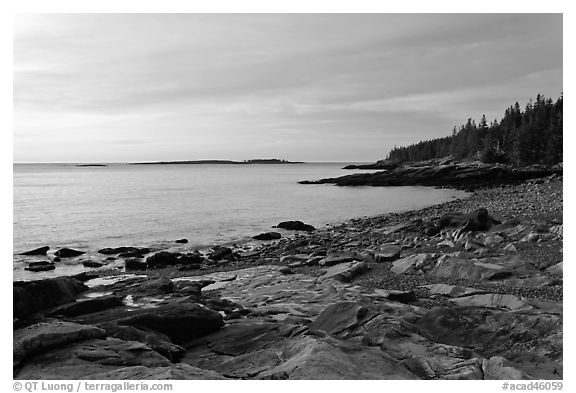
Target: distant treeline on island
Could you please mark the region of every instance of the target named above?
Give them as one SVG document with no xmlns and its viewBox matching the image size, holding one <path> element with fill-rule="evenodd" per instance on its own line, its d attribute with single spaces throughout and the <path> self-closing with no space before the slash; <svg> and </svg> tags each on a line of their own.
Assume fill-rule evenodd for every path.
<svg viewBox="0 0 576 393">
<path fill-rule="evenodd" d="M 538 94 L 535 101 L 530 100 L 522 111 L 518 102 L 506 109 L 504 116 L 500 121 L 495 120 L 488 125 L 485 114 L 477 125 L 473 119 L 469 118 L 465 125 L 454 128 L 451 136 L 421 142 L 405 147 L 394 147 L 389 154 L 387 160 L 404 162 L 409 161 L 420 161 L 452 155 L 459 159 L 472 159 L 490 163 L 505 163 L 519 166 L 537 164 L 555 164 L 563 161 L 563 97 L 558 98 L 554 103 L 552 99 Z"/>
<path fill-rule="evenodd" d="M 181 161 L 167 161 L 153 162 L 131 163 L 131 165 L 146 165 L 161 164 L 165 165 L 174 164 L 302 164 L 303 162 L 290 161 L 282 159 L 252 159 L 250 160 L 237 161 L 229 160 L 203 160 Z"/>
</svg>

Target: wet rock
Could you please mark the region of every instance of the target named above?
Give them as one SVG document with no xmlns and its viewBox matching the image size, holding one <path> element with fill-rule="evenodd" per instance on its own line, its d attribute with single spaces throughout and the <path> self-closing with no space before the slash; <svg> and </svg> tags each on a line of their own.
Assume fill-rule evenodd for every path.
<svg viewBox="0 0 576 393">
<path fill-rule="evenodd" d="M 14 366 L 18 365 L 26 358 L 32 355 L 37 354 L 52 348 L 59 347 L 72 342 L 94 338 L 104 337 L 105 331 L 94 326 L 84 325 L 61 321 L 51 321 L 49 322 L 43 322 L 15 331 L 13 337 L 13 356 Z"/>
<path fill-rule="evenodd" d="M 124 247 L 106 248 L 98 250 L 98 253 L 109 255 L 116 254 L 132 252 L 133 253 L 137 253 L 143 255 L 150 253 L 152 251 L 148 248 L 136 247 L 126 247 L 122 246 Z"/>
<path fill-rule="evenodd" d="M 24 269 L 33 272 L 37 272 L 53 270 L 55 269 L 55 265 L 50 262 L 42 261 L 40 262 L 32 262 Z"/>
<path fill-rule="evenodd" d="M 88 268 L 98 268 L 103 266 L 105 265 L 101 262 L 90 260 L 85 260 L 87 261 L 83 261 L 83 266 L 87 267 Z"/>
<path fill-rule="evenodd" d="M 146 262 L 139 259 L 133 258 L 134 259 L 129 259 L 125 260 L 125 269 L 128 271 L 132 270 L 133 272 L 134 270 L 141 271 L 146 270 L 148 266 Z"/>
<path fill-rule="evenodd" d="M 213 371 L 198 368 L 182 363 L 161 367 L 157 367 L 135 366 L 122 368 L 107 372 L 91 375 L 83 378 L 89 380 L 221 380 L 226 379 L 221 375 Z"/>
<path fill-rule="evenodd" d="M 83 283 L 75 279 L 67 277 L 58 277 L 49 279 L 25 282 L 23 281 L 17 281 L 13 282 L 13 307 L 14 317 L 19 318 L 24 318 L 33 314 L 39 311 L 74 301 L 77 296 L 88 289 Z"/>
<path fill-rule="evenodd" d="M 51 248 L 49 246 L 45 246 L 43 247 L 37 248 L 33 250 L 27 251 L 19 254 L 22 255 L 32 256 L 35 255 L 46 255 L 47 251 Z"/>
<path fill-rule="evenodd" d="M 313 226 L 308 224 L 306 224 L 301 221 L 286 221 L 280 223 L 275 227 L 288 230 L 305 231 L 314 231 L 317 229 Z"/>
<path fill-rule="evenodd" d="M 267 233 L 262 233 L 253 237 L 254 239 L 259 240 L 264 240 L 262 241 L 271 240 L 281 239 L 281 234 L 276 232 L 265 232 Z"/>
<path fill-rule="evenodd" d="M 178 260 L 179 254 L 166 251 L 162 251 L 148 257 L 146 260 L 146 263 L 149 268 L 163 267 L 177 265 L 179 261 Z"/>
<path fill-rule="evenodd" d="M 146 345 L 172 362 L 177 362 L 185 354 L 185 348 L 182 347 L 173 343 L 167 335 L 155 331 L 144 329 L 140 329 L 130 326 L 123 326 L 110 323 L 101 326 L 109 336 L 128 341 L 136 341 Z"/>
<path fill-rule="evenodd" d="M 300 336 L 288 340 L 284 345 L 285 350 L 281 354 L 280 362 L 277 366 L 258 374 L 258 379 L 323 380 L 392 380 L 415 379 L 418 378 L 413 374 L 397 360 L 390 357 L 378 348 L 364 347 L 360 350 L 356 345 L 329 337 L 320 338 L 309 336 Z"/>
<path fill-rule="evenodd" d="M 199 253 L 195 252 L 193 253 L 189 253 L 183 254 L 178 257 L 178 264 L 186 265 L 187 266 L 194 265 L 198 265 L 198 266 L 205 262 L 205 261 L 204 257 Z"/>
<path fill-rule="evenodd" d="M 132 311 L 128 316 L 122 316 L 115 322 L 120 325 L 125 325 L 154 330 L 166 334 L 174 343 L 181 343 L 220 329 L 224 324 L 222 315 L 217 312 L 195 303 L 176 301 L 151 309 L 145 309 Z"/>
<path fill-rule="evenodd" d="M 60 258 L 64 258 L 75 257 L 83 254 L 86 252 L 67 248 L 61 248 L 54 253 L 54 255 Z"/>
<path fill-rule="evenodd" d="M 179 239 L 175 241 L 175 243 L 184 244 L 188 243 L 188 240 L 184 238 L 183 239 Z"/>
<path fill-rule="evenodd" d="M 65 317 L 71 317 L 96 312 L 115 307 L 123 306 L 122 300 L 114 295 L 111 295 L 78 301 L 58 307 L 50 312 L 48 316 Z"/>
<path fill-rule="evenodd" d="M 84 272 L 80 273 L 69 277 L 71 278 L 79 281 L 82 282 L 82 283 L 95 278 L 98 278 L 99 276 L 98 274 L 91 272 Z"/>
<path fill-rule="evenodd" d="M 93 339 L 71 343 L 65 346 L 60 346 L 47 352 L 41 353 L 22 366 L 16 373 L 15 378 L 27 380 L 49 379 L 68 380 L 76 380 L 85 378 L 92 375 L 110 372 L 122 368 L 132 366 L 161 367 L 171 367 L 170 361 L 144 344 L 133 341 L 126 341 L 115 338 Z"/>
<path fill-rule="evenodd" d="M 228 260 L 234 260 L 236 259 L 232 249 L 228 247 L 216 246 L 211 250 L 213 250 L 211 254 L 209 256 L 210 259 L 215 261 Z"/>
</svg>

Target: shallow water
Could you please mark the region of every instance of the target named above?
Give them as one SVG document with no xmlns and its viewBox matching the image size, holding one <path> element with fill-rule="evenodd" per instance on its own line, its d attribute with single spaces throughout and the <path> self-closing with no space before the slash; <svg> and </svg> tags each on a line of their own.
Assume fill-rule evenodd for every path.
<svg viewBox="0 0 576 393">
<path fill-rule="evenodd" d="M 339 176 L 354 172 L 341 169 L 343 163 L 316 163 L 291 165 L 129 165 L 117 164 L 104 167 L 79 167 L 69 164 L 14 164 L 14 233 L 13 244 L 14 254 L 45 245 L 51 246 L 51 252 L 63 246 L 92 251 L 105 247 L 124 246 L 142 246 L 165 247 L 172 246 L 175 239 L 186 238 L 191 242 L 179 247 L 188 249 L 218 244 L 244 241 L 284 220 L 300 220 L 318 227 L 356 217 L 369 216 L 418 208 L 446 201 L 466 194 L 459 191 L 421 187 L 338 187 L 331 185 L 299 185 L 297 181 Z M 31 258 L 14 255 L 14 276 L 19 279 L 46 277 L 83 271 L 84 267 L 78 264 L 78 259 L 63 262 L 53 271 L 33 274 L 22 270 L 30 260 L 45 260 L 46 257 Z"/>
</svg>

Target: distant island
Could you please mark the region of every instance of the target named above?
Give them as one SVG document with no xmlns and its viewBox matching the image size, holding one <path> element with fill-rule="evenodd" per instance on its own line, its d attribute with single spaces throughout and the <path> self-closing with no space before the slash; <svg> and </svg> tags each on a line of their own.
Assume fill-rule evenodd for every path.
<svg viewBox="0 0 576 393">
<path fill-rule="evenodd" d="M 304 164 L 304 162 L 289 161 L 282 159 L 253 159 L 249 160 L 238 161 L 228 160 L 203 160 L 181 161 L 168 161 L 152 162 L 130 163 L 130 165 L 161 165 L 202 164 L 241 164 L 239 165 L 246 164 Z"/>
<path fill-rule="evenodd" d="M 75 166 L 80 167 L 105 167 L 109 165 L 104 164 L 78 164 Z"/>
</svg>

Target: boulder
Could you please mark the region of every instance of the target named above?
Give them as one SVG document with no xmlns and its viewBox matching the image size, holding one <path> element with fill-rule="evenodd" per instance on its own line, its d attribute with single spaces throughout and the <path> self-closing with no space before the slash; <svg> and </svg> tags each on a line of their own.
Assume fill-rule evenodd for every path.
<svg viewBox="0 0 576 393">
<path fill-rule="evenodd" d="M 90 260 L 85 260 L 87 261 L 83 261 L 83 266 L 89 268 L 98 268 L 104 266 L 104 263 L 98 261 Z"/>
<path fill-rule="evenodd" d="M 316 229 L 313 225 L 306 224 L 301 221 L 286 221 L 280 223 L 275 227 L 288 230 L 305 231 L 313 231 Z"/>
<path fill-rule="evenodd" d="M 231 260 L 235 259 L 235 257 L 232 249 L 227 247 L 217 246 L 216 246 L 211 250 L 213 250 L 211 254 L 210 253 L 209 258 L 215 261 L 226 260 Z"/>
<path fill-rule="evenodd" d="M 188 240 L 184 238 L 183 239 L 179 239 L 175 241 L 175 243 L 184 244 L 188 243 Z"/>
<path fill-rule="evenodd" d="M 464 229 L 468 231 L 481 231 L 488 230 L 493 225 L 500 224 L 500 222 L 489 215 L 488 211 L 484 208 L 481 208 L 469 214 L 455 213 L 447 214 L 441 217 L 439 221 L 439 227 L 441 228 L 463 226 Z"/>
<path fill-rule="evenodd" d="M 117 254 L 131 252 L 141 254 L 147 254 L 151 252 L 152 251 L 148 248 L 134 247 L 127 247 L 121 246 L 123 247 L 107 248 L 106 248 L 98 250 L 98 254 L 99 253 L 107 255 Z"/>
<path fill-rule="evenodd" d="M 178 263 L 184 265 L 196 265 L 200 266 L 199 265 L 205 262 L 205 259 L 200 253 L 197 252 L 193 253 L 188 253 L 180 255 L 178 259 Z"/>
<path fill-rule="evenodd" d="M 162 251 L 150 256 L 146 259 L 146 263 L 149 268 L 162 267 L 177 265 L 179 263 L 178 258 L 180 254 L 166 251 Z"/>
<path fill-rule="evenodd" d="M 44 322 L 38 323 L 19 330 L 16 330 L 13 335 L 13 359 L 15 367 L 26 358 L 32 355 L 73 342 L 83 340 L 102 337 L 105 335 L 105 331 L 94 326 L 82 325 L 74 323 L 55 320 L 56 321 Z"/>
<path fill-rule="evenodd" d="M 125 325 L 154 330 L 166 334 L 174 343 L 182 343 L 212 332 L 221 328 L 225 324 L 221 314 L 196 303 L 191 303 L 184 301 L 174 301 L 156 308 L 148 309 L 135 310 L 126 316 L 120 318 L 115 322 L 120 325 Z"/>
<path fill-rule="evenodd" d="M 61 248 L 54 253 L 54 255 L 60 258 L 64 258 L 75 257 L 83 254 L 86 252 L 67 248 Z"/>
<path fill-rule="evenodd" d="M 46 254 L 50 247 L 49 246 L 45 246 L 43 247 L 37 248 L 33 250 L 27 251 L 20 254 L 21 255 L 33 256 L 36 255 L 46 255 Z"/>
<path fill-rule="evenodd" d="M 115 371 L 120 368 L 135 366 L 156 367 L 171 367 L 170 361 L 144 344 L 133 341 L 127 341 L 115 338 L 108 338 L 104 339 L 89 339 L 70 343 L 64 346 L 59 346 L 35 356 L 30 361 L 23 364 L 15 374 L 15 379 L 32 380 L 46 379 L 69 380 L 76 380 L 88 377 L 92 375 Z"/>
<path fill-rule="evenodd" d="M 175 344 L 171 340 L 168 336 L 162 333 L 146 329 L 140 329 L 130 326 L 122 326 L 111 323 L 100 326 L 106 331 L 109 336 L 127 341 L 136 341 L 146 345 L 172 362 L 177 362 L 185 354 L 185 348 Z"/>
<path fill-rule="evenodd" d="M 125 269 L 128 270 L 146 270 L 148 266 L 146 262 L 135 258 L 131 258 L 133 259 L 129 259 L 125 260 Z"/>
<path fill-rule="evenodd" d="M 19 318 L 24 318 L 42 310 L 74 301 L 77 296 L 89 289 L 83 283 L 75 279 L 68 277 L 58 277 L 49 279 L 33 281 L 17 281 L 13 282 L 13 307 L 14 317 Z"/>
<path fill-rule="evenodd" d="M 404 258 L 394 261 L 392 266 L 390 270 L 397 274 L 404 274 L 413 272 L 417 270 L 422 267 L 430 258 L 429 254 L 416 254 L 404 257 Z"/>
<path fill-rule="evenodd" d="M 34 272 L 38 272 L 52 270 L 56 269 L 54 263 L 49 262 L 45 261 L 40 261 L 42 262 L 32 262 L 24 269 L 26 270 Z"/>
<path fill-rule="evenodd" d="M 320 277 L 320 282 L 329 279 L 334 279 L 341 282 L 346 283 L 350 282 L 354 278 L 359 275 L 366 272 L 370 269 L 368 264 L 366 262 L 352 261 L 354 262 L 341 263 L 333 266 L 328 269 L 324 275 Z"/>
<path fill-rule="evenodd" d="M 259 240 L 265 240 L 263 241 L 270 240 L 274 240 L 279 239 L 281 238 L 281 234 L 277 232 L 265 232 L 267 233 L 262 233 L 253 237 L 254 239 Z"/>
</svg>

